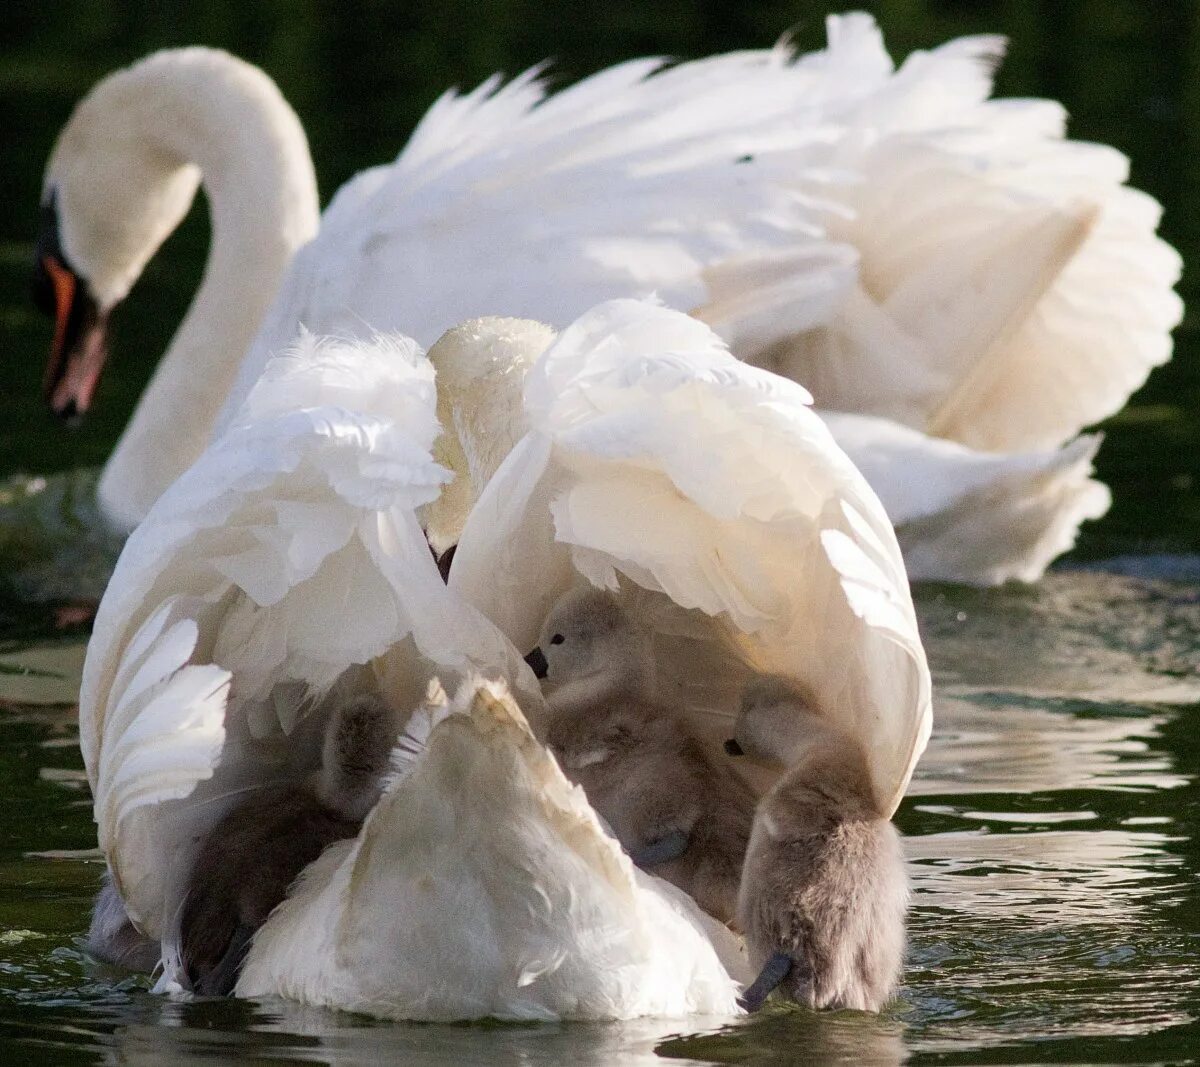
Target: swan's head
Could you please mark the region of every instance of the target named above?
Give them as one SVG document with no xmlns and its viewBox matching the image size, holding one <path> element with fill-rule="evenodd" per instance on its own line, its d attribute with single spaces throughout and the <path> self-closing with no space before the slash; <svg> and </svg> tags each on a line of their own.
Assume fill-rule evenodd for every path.
<svg viewBox="0 0 1200 1067">
<path fill-rule="evenodd" d="M 580 708 L 619 694 L 648 697 L 653 684 L 654 668 L 650 636 L 641 629 L 610 593 L 589 587 L 569 591 L 555 603 L 542 628 L 538 646 L 525 658 L 542 682 L 550 709 L 556 712 Z"/>
<path fill-rule="evenodd" d="M 771 766 L 784 767 L 793 764 L 804 750 L 814 742 L 829 738 L 830 728 L 810 701 L 792 680 L 778 675 L 761 675 L 749 682 L 743 691 L 733 737 L 726 741 L 725 748 L 730 755 L 747 757 Z"/>
<path fill-rule="evenodd" d="M 55 317 L 56 329 L 45 381 L 46 396 L 55 412 L 66 417 L 84 413 L 89 405 L 106 355 L 106 320 L 113 307 L 126 296 L 148 260 L 186 214 L 197 189 L 200 174 L 165 139 L 148 136 L 149 131 L 170 122 L 172 117 L 150 114 L 163 103 L 157 90 L 167 71 L 163 57 L 179 53 L 161 53 L 104 79 L 79 103 L 59 137 L 48 162 L 43 185 L 41 231 L 37 241 L 34 284 L 37 303 Z"/>
<path fill-rule="evenodd" d="M 454 473 L 454 480 L 421 515 L 432 548 L 440 555 L 457 543 L 472 505 L 502 462 L 526 431 L 522 386 L 529 368 L 554 340 L 555 333 L 550 327 L 532 320 L 491 317 L 472 320 L 448 331 L 429 349 L 428 356 L 436 371 L 437 411 L 444 432 L 433 447 L 434 458 Z"/>
</svg>

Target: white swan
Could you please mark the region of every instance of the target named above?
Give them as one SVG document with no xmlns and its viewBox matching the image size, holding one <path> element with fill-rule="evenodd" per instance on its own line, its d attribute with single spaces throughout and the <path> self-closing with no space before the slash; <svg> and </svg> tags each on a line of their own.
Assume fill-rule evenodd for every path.
<svg viewBox="0 0 1200 1067">
<path fill-rule="evenodd" d="M 663 70 L 651 59 L 616 66 L 548 99 L 533 74 L 438 100 L 394 164 L 366 171 L 342 188 L 323 217 L 319 236 L 294 260 L 247 356 L 247 322 L 226 323 L 227 315 L 258 313 L 284 267 L 257 254 L 258 229 L 277 225 L 263 203 L 244 211 L 235 185 L 207 178 L 244 167 L 242 129 L 275 131 L 252 157 L 259 181 L 287 195 L 295 235 L 312 229 L 309 163 L 270 146 L 299 142 L 294 118 L 275 94 L 245 90 L 239 62 L 203 49 L 163 53 L 101 83 L 71 120 L 48 167 L 44 192 L 60 228 L 46 255 L 65 291 L 93 295 L 105 314 L 179 215 L 194 177 L 187 160 L 202 163 L 217 217 L 244 215 L 245 261 L 233 265 L 219 226 L 205 287 L 106 469 L 100 493 L 107 515 L 128 529 L 199 452 L 216 407 L 237 375 L 225 418 L 236 409 L 271 353 L 290 341 L 298 325 L 347 336 L 369 327 L 399 329 L 428 345 L 450 325 L 481 314 L 523 314 L 561 325 L 599 299 L 653 291 L 710 322 L 741 356 L 782 371 L 811 387 L 821 408 L 880 416 L 987 453 L 984 462 L 906 437 L 906 459 L 922 464 L 921 478 L 877 486 L 901 524 L 913 576 L 985 582 L 1035 577 L 1107 503 L 1080 446 L 1056 451 L 1085 425 L 1112 412 L 1170 350 L 1169 331 L 1179 319 L 1178 256 L 1154 236 L 1158 205 L 1123 186 L 1127 161 L 1116 151 L 1064 140 L 1062 108 L 1047 101 L 987 101 L 999 40 L 970 37 L 912 57 L 895 72 L 871 18 L 831 18 L 828 50 L 794 60 L 787 49 L 732 54 Z M 173 102 L 186 94 L 213 121 L 200 125 L 168 107 L 169 130 L 151 113 L 120 108 L 131 84 Z M 995 474 L 987 524 L 963 525 L 962 478 L 977 484 L 985 468 Z M 908 499 L 913 484 L 945 485 L 946 511 L 927 512 L 934 496 Z M 190 92 L 199 69 L 216 89 Z M 872 450 L 887 444 L 887 427 L 869 434 Z M 103 182 L 96 184 L 90 159 L 101 150 Z M 248 300 L 212 300 L 218 286 Z M 869 451 L 871 469 L 895 467 Z M 61 347 L 87 343 L 62 334 Z"/>
<path fill-rule="evenodd" d="M 175 974 L 172 933 L 193 841 L 218 820 L 242 789 L 307 773 L 317 758 L 320 692 L 353 663 L 366 663 L 394 706 L 416 708 L 431 676 L 453 685 L 477 672 L 507 680 L 537 728 L 541 695 L 518 650 L 531 642 L 548 601 L 583 578 L 611 585 L 656 627 L 665 684 L 705 680 L 688 654 L 740 668 L 728 693 L 678 686 L 702 735 L 720 752 L 744 672 L 761 668 L 803 679 L 821 708 L 865 743 L 877 789 L 893 811 L 930 731 L 929 677 L 898 549 L 881 505 L 811 411 L 800 387 L 735 361 L 704 324 L 654 305 L 621 300 L 592 310 L 556 338 L 518 389 L 529 428 L 486 485 L 461 534 L 449 587 L 443 585 L 416 516 L 448 476 L 428 452 L 436 430 L 431 366 L 405 341 L 342 346 L 303 338 L 297 350 L 271 362 L 233 426 L 157 504 L 129 541 L 98 613 L 81 696 L 81 741 L 94 796 L 100 841 L 133 921 L 164 944 L 167 984 Z M 327 851 L 258 934 L 237 990 L 242 995 L 274 994 L 396 1018 L 603 1017 L 729 1011 L 745 964 L 726 934 L 666 885 L 634 869 L 499 690 L 469 684 L 451 711 L 428 712 L 425 743 L 368 818 L 357 840 Z M 526 339 L 544 348 L 545 329 L 530 327 Z"/>
</svg>

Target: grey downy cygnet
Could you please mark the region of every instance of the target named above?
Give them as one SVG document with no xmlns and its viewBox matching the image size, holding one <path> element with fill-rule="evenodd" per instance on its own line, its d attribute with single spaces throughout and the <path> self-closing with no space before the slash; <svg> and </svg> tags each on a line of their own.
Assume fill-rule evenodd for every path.
<svg viewBox="0 0 1200 1067">
<path fill-rule="evenodd" d="M 381 793 L 381 777 L 389 769 L 391 752 L 397 740 L 399 722 L 395 712 L 376 696 L 359 696 L 333 709 L 325 731 L 321 766 L 306 784 L 265 788 L 224 817 L 207 836 L 193 865 L 180 925 L 180 945 L 184 969 L 194 992 L 204 995 L 227 995 L 232 993 L 254 934 L 284 897 L 295 878 L 333 842 L 354 837 Z"/>
<path fill-rule="evenodd" d="M 654 672 L 651 639 L 609 593 L 590 588 L 568 592 L 553 607 L 542 629 L 539 646 L 525 658 L 542 682 L 550 714 L 546 740 L 569 778 L 583 788 L 593 809 L 603 818 L 635 863 L 683 889 L 708 913 L 726 923 L 734 918 L 741 869 L 753 818 L 755 795 L 733 770 L 710 759 L 697 739 L 687 731 L 676 711 L 653 700 Z"/>
<path fill-rule="evenodd" d="M 759 804 L 746 858 L 737 913 L 758 977 L 742 996 L 743 1008 L 756 1011 L 775 988 L 796 1002 L 818 1009 L 841 1008 L 877 1011 L 889 1000 L 898 981 L 904 957 L 908 885 L 899 835 L 876 801 L 867 760 L 859 744 L 821 717 L 786 679 L 768 676 L 747 685 L 733 738 L 725 745 L 729 752 L 784 766 L 784 773 Z"/>
</svg>

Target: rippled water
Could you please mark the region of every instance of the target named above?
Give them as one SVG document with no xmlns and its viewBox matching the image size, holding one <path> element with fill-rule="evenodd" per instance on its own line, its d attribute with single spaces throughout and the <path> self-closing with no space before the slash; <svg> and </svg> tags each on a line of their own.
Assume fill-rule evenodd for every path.
<svg viewBox="0 0 1200 1067">
<path fill-rule="evenodd" d="M 76 947 L 101 870 L 76 738 L 73 696 L 84 646 L 81 634 L 53 631 L 46 614 L 14 600 L 0 617 L 15 641 L 0 646 L 0 809 L 6 813 L 0 856 L 0 1038 L 29 1062 L 225 1062 L 248 1054 L 267 1062 L 492 1064 L 702 1062 L 1004 1063 L 1181 1061 L 1200 1052 L 1200 666 L 1200 559 L 1172 557 L 1055 573 L 1036 589 L 920 590 L 919 604 L 938 688 L 934 737 L 897 819 L 905 834 L 915 891 L 909 964 L 901 999 L 882 1017 L 775 1009 L 752 1021 L 707 1020 L 598 1026 L 400 1026 L 275 1003 L 171 1003 L 148 995 L 143 982 L 96 968 Z"/>
</svg>

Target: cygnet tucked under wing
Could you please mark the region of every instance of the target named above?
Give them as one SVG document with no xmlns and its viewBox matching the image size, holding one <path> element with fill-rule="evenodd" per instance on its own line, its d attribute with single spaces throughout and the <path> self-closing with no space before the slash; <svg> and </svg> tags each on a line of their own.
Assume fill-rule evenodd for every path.
<svg viewBox="0 0 1200 1067">
<path fill-rule="evenodd" d="M 713 762 L 683 724 L 679 709 L 655 702 L 651 635 L 640 627 L 611 594 L 588 586 L 568 591 L 553 608 L 543 625 L 539 647 L 526 658 L 545 665 L 543 687 L 551 717 L 545 735 L 567 776 L 584 788 L 590 803 L 612 829 L 633 860 L 684 890 L 708 912 L 724 922 L 734 918 L 740 874 L 753 816 L 754 796 L 726 764 Z"/>
<path fill-rule="evenodd" d="M 383 775 L 388 769 L 398 730 L 397 715 L 377 696 L 362 695 L 340 703 L 331 711 L 322 752 L 322 765 L 309 788 L 287 787 L 266 788 L 237 806 L 216 825 L 205 840 L 192 868 L 178 931 L 182 969 L 195 993 L 224 996 L 232 992 L 251 939 L 285 895 L 299 873 L 336 841 L 356 837 L 363 818 L 378 799 Z"/>
<path fill-rule="evenodd" d="M 449 585 L 481 608 L 519 648 L 531 649 L 553 602 L 582 577 L 602 589 L 640 588 L 708 621 L 710 637 L 758 671 L 778 671 L 803 682 L 829 718 L 865 746 L 878 793 L 889 813 L 899 801 L 930 730 L 930 681 L 900 552 L 883 507 L 811 409 L 801 387 L 735 361 L 712 332 L 694 320 L 648 302 L 615 301 L 600 305 L 566 328 L 529 371 L 523 391 L 528 430 L 482 492 L 459 541 Z M 717 760 L 732 723 L 733 707 L 707 707 L 689 701 L 689 723 Z M 665 669 L 686 678 L 688 663 L 667 663 Z"/>
</svg>

